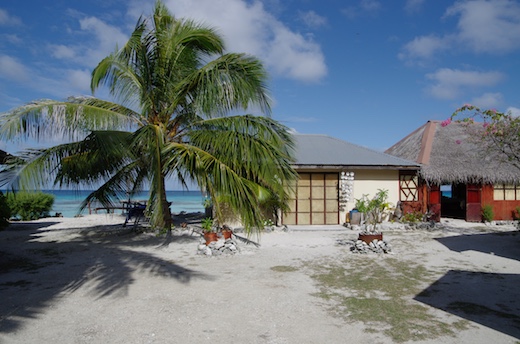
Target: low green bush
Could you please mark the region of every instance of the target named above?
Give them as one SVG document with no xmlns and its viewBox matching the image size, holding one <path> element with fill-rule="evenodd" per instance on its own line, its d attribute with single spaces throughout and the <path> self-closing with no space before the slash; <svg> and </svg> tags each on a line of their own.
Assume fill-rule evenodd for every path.
<svg viewBox="0 0 520 344">
<path fill-rule="evenodd" d="M 45 217 L 48 217 L 54 202 L 54 197 L 52 194 L 48 194 L 41 192 L 19 192 L 15 193 L 9 192 L 7 195 L 7 203 L 11 211 L 11 217 L 17 217 L 24 221 L 34 220 Z"/>
<path fill-rule="evenodd" d="M 494 213 L 492 205 L 488 204 L 487 204 L 482 207 L 482 217 L 483 221 L 488 222 L 489 222 L 493 221 L 494 217 Z"/>
<path fill-rule="evenodd" d="M 423 213 L 418 211 L 413 211 L 415 212 L 409 212 L 403 215 L 400 221 L 404 223 L 413 223 L 422 222 L 424 218 L 424 214 Z"/>
<path fill-rule="evenodd" d="M 11 210 L 3 193 L 0 190 L 0 230 L 2 230 L 6 228 L 9 224 L 8 218 L 9 219 L 11 215 Z"/>
</svg>

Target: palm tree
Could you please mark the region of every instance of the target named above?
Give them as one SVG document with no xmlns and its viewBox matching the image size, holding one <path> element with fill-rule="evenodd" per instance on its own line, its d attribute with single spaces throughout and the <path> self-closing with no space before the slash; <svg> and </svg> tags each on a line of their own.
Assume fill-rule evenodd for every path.
<svg viewBox="0 0 520 344">
<path fill-rule="evenodd" d="M 286 127 L 267 116 L 229 115 L 253 105 L 269 116 L 270 108 L 266 85 L 267 75 L 262 65 L 256 58 L 242 54 L 224 53 L 224 42 L 215 30 L 188 20 L 174 18 L 161 2 L 157 0 L 152 18 L 140 18 L 126 45 L 103 59 L 92 72 L 91 87 L 93 93 L 101 86 L 106 85 L 117 103 L 91 97 L 72 97 L 64 101 L 39 100 L 3 114 L 0 118 L 0 138 L 31 137 L 41 138 L 63 134 L 73 141 L 48 148 L 31 150 L 22 155 L 23 163 L 3 171 L 0 180 L 19 188 L 39 188 L 52 178 L 57 186 L 88 185 L 99 187 L 84 200 L 82 207 L 94 200 L 111 207 L 130 188 L 132 193 L 148 187 L 150 191 L 148 205 L 152 226 L 170 229 L 172 221 L 164 183 L 167 178 L 176 178 L 184 185 L 192 181 L 208 192 L 215 202 L 217 215 L 221 215 L 219 199 L 225 199 L 227 205 L 240 216 L 247 229 L 258 228 L 262 225 L 261 204 L 268 199 L 276 199 L 282 207 L 287 201 L 287 182 L 294 179 L 296 174 L 291 167 L 293 140 Z"/>
</svg>

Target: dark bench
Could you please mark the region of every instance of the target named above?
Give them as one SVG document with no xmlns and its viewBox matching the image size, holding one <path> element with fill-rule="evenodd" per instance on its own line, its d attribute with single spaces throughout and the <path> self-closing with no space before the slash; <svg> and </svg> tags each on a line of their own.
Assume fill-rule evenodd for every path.
<svg viewBox="0 0 520 344">
<path fill-rule="evenodd" d="M 134 222 L 134 227 L 138 224 L 141 219 L 145 218 L 145 214 L 144 213 L 146 208 L 146 204 L 138 203 L 140 202 L 136 202 L 131 204 L 130 204 L 128 208 L 127 209 L 127 214 L 123 227 L 125 227 L 129 221 L 133 218 L 135 219 Z"/>
</svg>

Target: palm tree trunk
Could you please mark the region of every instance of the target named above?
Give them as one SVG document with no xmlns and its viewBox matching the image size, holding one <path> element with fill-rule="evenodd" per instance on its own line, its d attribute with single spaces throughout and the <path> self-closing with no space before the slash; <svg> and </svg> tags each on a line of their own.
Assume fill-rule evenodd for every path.
<svg viewBox="0 0 520 344">
<path fill-rule="evenodd" d="M 162 216 L 161 227 L 170 231 L 173 223 L 170 208 L 170 204 L 167 199 L 166 193 L 165 182 L 165 177 L 164 173 L 160 173 L 160 186 L 158 191 L 158 195 L 162 209 Z"/>
</svg>

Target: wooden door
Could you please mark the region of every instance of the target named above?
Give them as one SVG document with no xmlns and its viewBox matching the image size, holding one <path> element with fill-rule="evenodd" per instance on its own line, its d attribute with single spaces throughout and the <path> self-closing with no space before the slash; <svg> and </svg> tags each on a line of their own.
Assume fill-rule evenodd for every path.
<svg viewBox="0 0 520 344">
<path fill-rule="evenodd" d="M 482 222 L 481 209 L 481 186 L 477 184 L 467 184 L 466 189 L 466 221 L 471 222 Z"/>
<path fill-rule="evenodd" d="M 338 173 L 300 173 L 298 181 L 294 189 L 295 191 L 289 202 L 290 210 L 283 218 L 284 225 L 316 225 L 339 224 L 338 185 Z"/>
<path fill-rule="evenodd" d="M 441 210 L 441 193 L 440 186 L 436 185 L 431 185 L 429 191 L 428 210 L 430 214 L 430 219 L 434 221 L 439 222 L 440 220 L 442 208 Z"/>
</svg>

